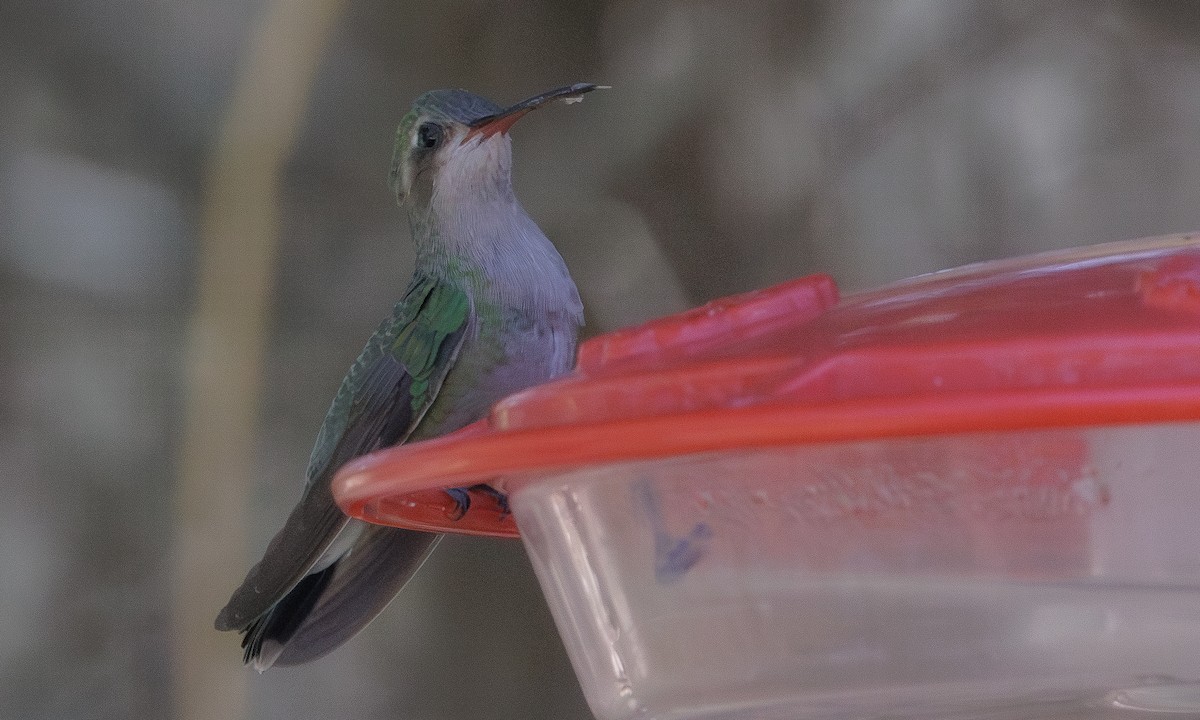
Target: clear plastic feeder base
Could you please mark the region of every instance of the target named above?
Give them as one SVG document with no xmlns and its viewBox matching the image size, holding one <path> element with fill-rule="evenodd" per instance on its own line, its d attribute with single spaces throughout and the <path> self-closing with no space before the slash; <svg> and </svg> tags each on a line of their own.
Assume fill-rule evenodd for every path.
<svg viewBox="0 0 1200 720">
<path fill-rule="evenodd" d="M 513 511 L 590 704 L 602 720 L 637 718 L 1135 718 L 1164 712 L 1200 714 L 1200 481 L 1200 423 L 1071 430 L 1049 430 L 861 442 L 668 459 L 579 470 L 527 485 L 512 498 Z"/>
</svg>

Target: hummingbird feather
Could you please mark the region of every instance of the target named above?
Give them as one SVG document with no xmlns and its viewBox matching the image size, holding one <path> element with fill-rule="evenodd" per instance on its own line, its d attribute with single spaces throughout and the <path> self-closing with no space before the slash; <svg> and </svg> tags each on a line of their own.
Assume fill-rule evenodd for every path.
<svg viewBox="0 0 1200 720">
<path fill-rule="evenodd" d="M 247 652 L 248 659 L 261 669 L 274 664 L 285 666 L 300 664 L 320 657 L 349 640 L 385 608 L 422 564 L 443 535 L 373 525 L 365 529 L 354 550 L 322 573 L 321 587 L 312 604 L 303 615 L 303 622 L 283 638 L 265 637 L 254 654 Z M 347 618 L 355 618 L 356 622 L 347 622 Z"/>
<path fill-rule="evenodd" d="M 309 574 L 326 569 L 321 563 L 349 520 L 333 501 L 329 483 L 334 472 L 351 459 L 403 441 L 411 434 L 433 402 L 464 341 L 469 323 L 470 301 L 461 290 L 423 275 L 416 277 L 404 299 L 396 305 L 393 315 L 379 327 L 343 380 L 322 425 L 311 456 L 304 496 L 269 545 L 263 559 L 254 566 L 214 623 L 218 630 L 244 630 L 263 617 Z"/>
</svg>

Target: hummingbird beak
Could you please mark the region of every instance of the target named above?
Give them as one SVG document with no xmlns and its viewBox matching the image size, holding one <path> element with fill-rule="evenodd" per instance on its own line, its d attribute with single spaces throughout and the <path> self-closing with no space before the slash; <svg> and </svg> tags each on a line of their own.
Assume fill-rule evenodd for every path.
<svg viewBox="0 0 1200 720">
<path fill-rule="evenodd" d="M 470 129 L 463 141 L 477 136 L 480 140 L 486 139 L 498 133 L 506 133 L 518 120 L 529 112 L 552 101 L 561 99 L 567 104 L 581 101 L 583 95 L 597 89 L 606 89 L 610 87 L 587 83 L 577 83 L 546 92 L 517 103 L 497 113 L 478 119 L 469 125 Z"/>
</svg>

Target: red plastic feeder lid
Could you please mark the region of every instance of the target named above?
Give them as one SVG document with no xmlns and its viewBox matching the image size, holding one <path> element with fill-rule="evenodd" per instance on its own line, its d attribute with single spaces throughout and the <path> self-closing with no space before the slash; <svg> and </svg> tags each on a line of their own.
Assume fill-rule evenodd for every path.
<svg viewBox="0 0 1200 720">
<path fill-rule="evenodd" d="M 1200 235 L 1180 235 L 984 263 L 920 277 L 839 300 L 835 283 L 825 275 L 811 276 L 592 339 L 581 346 L 575 372 L 496 404 L 488 419 L 446 437 L 383 450 L 348 463 L 334 479 L 334 495 L 347 514 L 369 521 L 427 530 L 516 537 L 512 519 L 485 495 L 458 521 L 443 488 L 488 484 L 507 488 L 548 473 L 582 466 L 718 451 L 905 436 L 1200 419 Z"/>
</svg>

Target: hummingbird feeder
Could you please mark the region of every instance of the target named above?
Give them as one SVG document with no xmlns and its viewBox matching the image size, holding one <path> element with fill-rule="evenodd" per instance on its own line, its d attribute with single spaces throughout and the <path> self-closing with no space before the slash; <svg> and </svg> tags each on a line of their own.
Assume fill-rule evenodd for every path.
<svg viewBox="0 0 1200 720">
<path fill-rule="evenodd" d="M 574 373 L 501 401 L 486 420 L 450 436 L 376 452 L 343 467 L 333 487 L 340 505 L 355 518 L 403 527 L 523 538 L 591 708 L 603 720 L 642 718 L 1050 717 L 1144 718 L 1155 712 L 1200 713 L 1200 236 L 1173 236 L 972 265 L 842 297 L 827 275 L 803 278 L 584 342 Z M 444 489 L 488 486 L 462 517 Z"/>
</svg>

